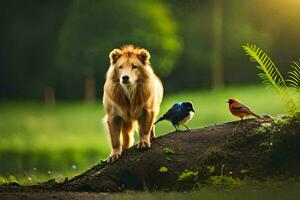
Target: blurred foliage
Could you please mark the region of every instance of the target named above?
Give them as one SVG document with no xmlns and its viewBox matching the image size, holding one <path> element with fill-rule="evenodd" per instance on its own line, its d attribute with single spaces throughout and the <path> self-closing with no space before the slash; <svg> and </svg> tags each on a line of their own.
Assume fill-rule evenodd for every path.
<svg viewBox="0 0 300 200">
<path fill-rule="evenodd" d="M 0 97 L 33 97 L 35 98 L 43 96 L 43 88 L 47 85 L 54 85 L 54 80 L 59 75 L 55 70 L 55 57 L 58 46 L 57 38 L 60 29 L 63 25 L 63 20 L 66 14 L 66 10 L 71 0 L 62 0 L 64 1 L 55 0 L 35 1 L 37 0 L 27 1 L 12 0 L 10 1 L 0 1 L 0 19 L 1 23 L 0 40 Z"/>
<path fill-rule="evenodd" d="M 213 8 L 212 1 L 205 0 L 167 1 L 160 0 L 128 1 L 63 0 L 25 1 L 12 0 L 10 1 L 0 1 L 0 18 L 1 22 L 0 43 L 0 97 L 32 97 L 39 98 L 43 97 L 44 88 L 48 86 L 53 87 L 58 98 L 73 98 L 82 99 L 84 92 L 84 77 L 94 75 L 97 81 L 98 97 L 101 96 L 105 72 L 109 64 L 108 54 L 112 49 L 127 43 L 132 43 L 147 48 L 152 56 L 151 60 L 154 68 L 162 77 L 167 93 L 184 89 L 206 88 L 211 87 L 212 47 Z M 256 71 L 247 61 L 240 50 L 240 45 L 249 42 L 254 43 L 266 50 L 279 66 L 288 66 L 291 60 L 295 60 L 299 57 L 300 47 L 300 32 L 298 12 L 300 5 L 299 1 L 289 0 L 283 2 L 279 0 L 268 0 L 262 2 L 258 0 L 248 1 L 228 0 L 223 7 L 223 32 L 222 36 L 224 75 L 225 85 L 240 84 L 257 82 Z M 288 68 L 280 67 L 284 76 Z M 253 5 L 261 5 L 253 10 Z"/>
<path fill-rule="evenodd" d="M 64 82 L 72 83 L 74 86 L 78 85 L 77 77 L 80 78 L 86 76 L 96 76 L 100 87 L 104 83 L 103 76 L 107 70 L 109 65 L 108 53 L 113 49 L 129 43 L 148 49 L 151 53 L 151 61 L 155 71 L 162 75 L 166 75 L 171 71 L 174 66 L 181 48 L 180 38 L 177 33 L 177 25 L 166 5 L 162 1 L 156 0 L 132 1 L 121 1 L 117 0 L 105 1 L 91 0 L 85 1 L 79 0 L 75 0 L 72 4 L 68 11 L 69 12 L 59 37 L 58 66 L 64 69 L 62 73 L 72 75 L 72 80 L 64 79 Z"/>
</svg>

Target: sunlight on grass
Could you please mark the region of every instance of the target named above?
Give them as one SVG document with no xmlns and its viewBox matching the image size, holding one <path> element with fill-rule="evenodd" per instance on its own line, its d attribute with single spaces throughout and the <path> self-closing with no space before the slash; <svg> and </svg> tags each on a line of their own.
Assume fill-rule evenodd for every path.
<svg viewBox="0 0 300 200">
<path fill-rule="evenodd" d="M 284 198 L 285 200 L 292 199 L 297 199 L 299 195 L 299 190 L 295 186 L 289 185 L 281 187 L 274 187 L 264 185 L 264 187 L 248 187 L 235 189 L 221 188 L 214 188 L 206 187 L 199 190 L 194 191 L 190 192 L 132 192 L 117 194 L 112 194 L 109 199 L 128 200 L 142 199 L 145 200 L 168 199 L 178 200 L 181 199 L 197 200 L 201 199 L 210 200 L 237 200 L 241 199 L 246 200 L 254 199 L 275 200 L 280 200 Z"/>
<path fill-rule="evenodd" d="M 194 105 L 196 112 L 193 119 L 187 124 L 192 128 L 200 128 L 206 126 L 222 123 L 239 119 L 233 116 L 232 116 L 228 110 L 227 104 L 225 101 L 230 98 L 237 98 L 251 108 L 255 112 L 260 115 L 266 114 L 275 116 L 286 111 L 283 103 L 278 96 L 273 90 L 267 90 L 263 87 L 253 86 L 246 87 L 231 87 L 224 90 L 206 91 L 193 91 L 180 93 L 168 96 L 165 98 L 161 108 L 161 113 L 166 112 L 170 106 L 174 103 L 178 101 L 192 101 Z M 156 126 L 159 135 L 165 132 L 173 131 L 175 129 L 167 122 L 162 122 Z"/>
<path fill-rule="evenodd" d="M 50 170 L 59 174 L 62 172 L 67 176 L 74 173 L 69 166 L 76 165 L 79 171 L 87 169 L 109 155 L 110 151 L 110 143 L 101 120 L 104 115 L 104 111 L 100 102 L 93 104 L 88 104 L 77 102 L 59 102 L 55 106 L 45 107 L 42 103 L 36 102 L 12 102 L 2 101 L 0 104 L 0 134 L 1 138 L 0 143 L 0 175 L 4 175 L 19 174 L 23 175 L 31 171 L 35 168 L 39 168 L 39 173 L 43 174 Z M 267 114 L 275 116 L 285 111 L 284 106 L 280 99 L 272 90 L 267 90 L 262 87 L 256 86 L 249 86 L 245 87 L 231 87 L 223 90 L 211 91 L 191 91 L 168 95 L 164 99 L 161 109 L 161 114 L 167 111 L 175 102 L 182 101 L 192 101 L 196 111 L 194 118 L 187 125 L 194 129 L 225 122 L 236 120 L 229 112 L 225 100 L 232 97 L 237 98 L 249 106 L 252 110 L 258 114 Z M 158 136 L 174 131 L 173 125 L 166 121 L 156 124 L 156 131 Z"/>
</svg>

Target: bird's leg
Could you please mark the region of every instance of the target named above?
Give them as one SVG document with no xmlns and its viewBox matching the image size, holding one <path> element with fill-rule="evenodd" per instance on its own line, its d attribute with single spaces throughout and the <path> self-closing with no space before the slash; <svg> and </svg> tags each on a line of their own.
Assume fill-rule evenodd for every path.
<svg viewBox="0 0 300 200">
<path fill-rule="evenodd" d="M 239 125 L 242 125 L 246 123 L 244 119 L 244 117 L 242 117 L 240 121 Z"/>
<path fill-rule="evenodd" d="M 176 131 L 181 131 L 177 128 L 176 124 L 172 123 L 173 126 L 175 127 Z"/>
<path fill-rule="evenodd" d="M 191 131 L 191 129 L 187 126 L 184 124 L 182 124 L 187 130 Z"/>
<path fill-rule="evenodd" d="M 177 128 L 177 124 L 176 124 L 172 122 L 171 122 L 174 127 L 176 130 L 177 131 L 181 131 Z"/>
</svg>

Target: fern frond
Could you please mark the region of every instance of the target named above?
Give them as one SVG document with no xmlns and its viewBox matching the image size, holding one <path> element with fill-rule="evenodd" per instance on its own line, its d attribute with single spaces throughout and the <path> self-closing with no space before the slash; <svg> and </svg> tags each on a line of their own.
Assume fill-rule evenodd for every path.
<svg viewBox="0 0 300 200">
<path fill-rule="evenodd" d="M 298 61 L 294 61 L 292 67 L 292 71 L 288 72 L 289 76 L 288 80 L 287 81 L 289 86 L 293 87 L 297 89 L 300 89 L 300 58 Z"/>
<path fill-rule="evenodd" d="M 291 95 L 289 94 L 287 85 L 282 75 L 269 56 L 261 49 L 255 45 L 251 44 L 247 44 L 242 46 L 242 47 L 246 53 L 250 58 L 250 60 L 259 64 L 260 65 L 256 67 L 261 71 L 258 75 L 258 76 L 266 86 L 270 86 L 274 87 L 276 91 L 284 101 L 289 108 L 289 112 L 290 114 L 294 114 L 297 110 L 297 106 L 293 99 Z"/>
<path fill-rule="evenodd" d="M 248 56 L 250 56 L 250 60 L 259 64 L 258 68 L 263 72 L 259 74 L 259 77 L 264 81 L 262 82 L 267 82 L 273 85 L 276 89 L 276 90 L 280 91 L 282 87 L 286 87 L 286 84 L 281 74 L 278 69 L 268 55 L 264 53 L 261 49 L 252 44 L 247 44 L 243 46 L 242 46 Z"/>
<path fill-rule="evenodd" d="M 299 61 L 294 61 L 292 67 L 292 71 L 288 72 L 289 76 L 288 81 L 287 79 L 288 86 L 289 86 L 295 89 L 293 90 L 295 97 L 298 101 L 297 101 L 299 106 L 300 104 L 300 59 L 297 60 Z"/>
</svg>

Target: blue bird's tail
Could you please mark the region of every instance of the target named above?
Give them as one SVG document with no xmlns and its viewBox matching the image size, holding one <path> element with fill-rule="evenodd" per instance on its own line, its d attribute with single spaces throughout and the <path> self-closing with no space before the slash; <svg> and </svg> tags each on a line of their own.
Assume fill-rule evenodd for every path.
<svg viewBox="0 0 300 200">
<path fill-rule="evenodd" d="M 160 117 L 154 124 L 154 125 L 163 120 L 165 119 L 162 117 Z"/>
</svg>

